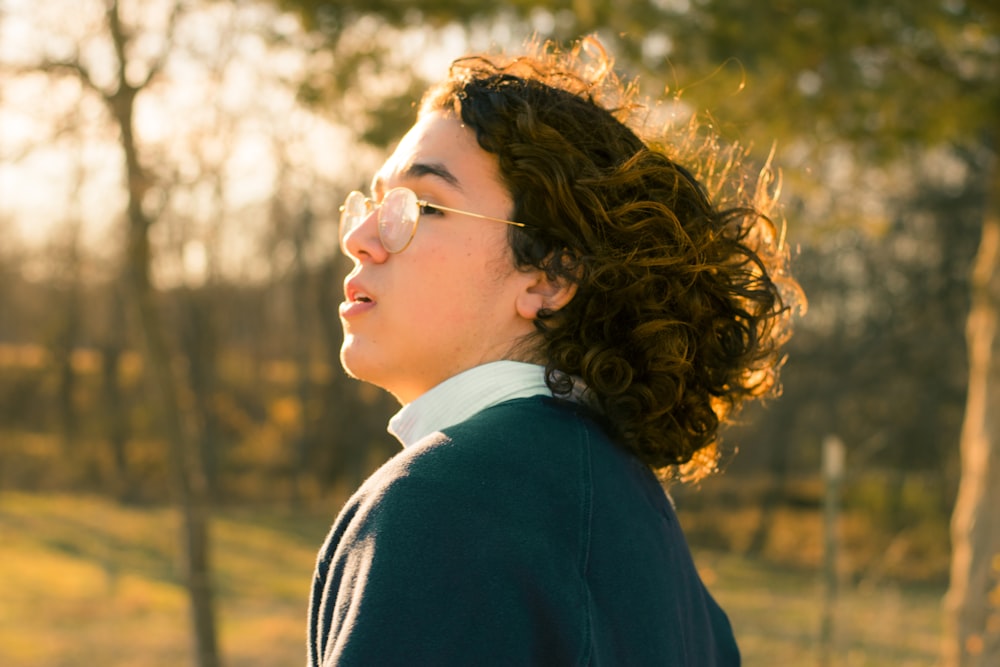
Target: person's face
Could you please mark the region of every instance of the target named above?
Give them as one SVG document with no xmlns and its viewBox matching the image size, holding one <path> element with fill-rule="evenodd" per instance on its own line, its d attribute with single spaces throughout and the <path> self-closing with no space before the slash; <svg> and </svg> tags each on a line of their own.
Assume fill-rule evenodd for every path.
<svg viewBox="0 0 1000 667">
<path fill-rule="evenodd" d="M 345 281 L 345 301 L 339 309 L 345 336 L 340 361 L 351 375 L 387 389 L 405 404 L 451 376 L 485 362 L 508 358 L 515 344 L 534 330 L 530 318 L 520 315 L 517 304 L 533 278 L 515 269 L 507 241 L 507 224 L 444 211 L 422 212 L 414 238 L 404 251 L 390 255 L 379 242 L 375 211 L 344 237 L 344 249 L 355 265 Z M 473 133 L 454 117 L 430 112 L 420 118 L 375 176 L 370 197 L 377 203 L 393 187 L 407 187 L 427 202 L 502 219 L 508 218 L 514 205 L 501 180 L 496 157 L 480 148 Z"/>
</svg>

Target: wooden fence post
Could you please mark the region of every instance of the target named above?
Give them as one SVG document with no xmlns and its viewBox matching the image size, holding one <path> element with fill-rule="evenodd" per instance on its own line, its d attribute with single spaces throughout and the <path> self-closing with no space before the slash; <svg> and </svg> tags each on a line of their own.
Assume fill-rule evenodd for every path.
<svg viewBox="0 0 1000 667">
<path fill-rule="evenodd" d="M 823 599 L 820 632 L 820 650 L 819 663 L 820 667 L 832 667 L 836 642 L 836 611 L 839 588 L 838 564 L 839 540 L 838 530 L 840 507 L 840 497 L 845 465 L 845 448 L 841 439 L 835 435 L 829 435 L 823 439 L 822 450 L 822 471 L 824 483 L 824 550 L 823 573 Z"/>
</svg>

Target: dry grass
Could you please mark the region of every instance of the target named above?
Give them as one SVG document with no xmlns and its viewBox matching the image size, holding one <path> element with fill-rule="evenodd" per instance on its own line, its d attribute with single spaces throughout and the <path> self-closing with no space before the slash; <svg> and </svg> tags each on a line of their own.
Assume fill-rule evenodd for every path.
<svg viewBox="0 0 1000 667">
<path fill-rule="evenodd" d="M 164 667 L 191 664 L 187 607 L 176 560 L 179 531 L 176 514 L 168 509 L 124 507 L 96 497 L 0 493 L 0 664 L 23 667 L 80 665 Z M 214 561 L 219 602 L 220 643 L 226 664 L 250 667 L 303 665 L 305 655 L 305 612 L 314 558 L 331 516 L 305 516 L 274 508 L 223 512 L 213 523 Z M 707 582 L 731 617 L 748 666 L 817 665 L 821 593 L 815 573 L 771 565 L 720 552 L 699 550 L 695 554 Z M 837 667 L 888 665 L 916 667 L 936 665 L 940 630 L 940 589 L 862 584 L 845 589 L 837 611 Z"/>
<path fill-rule="evenodd" d="M 818 665 L 820 656 L 819 635 L 823 605 L 823 590 L 819 577 L 813 572 L 789 569 L 747 560 L 743 557 L 717 552 L 695 552 L 704 579 L 730 617 L 743 654 L 745 667 Z M 831 665 L 838 667 L 931 667 L 939 663 L 941 628 L 941 589 L 924 586 L 901 587 L 886 583 L 876 586 L 843 586 L 834 607 L 834 640 Z"/>
<path fill-rule="evenodd" d="M 0 494 L 0 562 L 0 591 L 0 664 L 24 666 L 98 665 L 113 667 L 140 665 L 147 667 L 190 664 L 190 633 L 187 603 L 176 558 L 179 531 L 176 514 L 170 510 L 125 508 L 97 498 L 16 494 Z M 271 512 L 267 523 L 252 516 L 224 515 L 214 523 L 216 583 L 219 601 L 220 646 L 227 663 L 245 666 L 300 665 L 304 662 L 306 601 L 316 549 L 323 535 L 323 522 L 314 519 L 317 532 L 312 542 L 300 537 L 301 524 L 280 521 L 279 512 Z"/>
</svg>

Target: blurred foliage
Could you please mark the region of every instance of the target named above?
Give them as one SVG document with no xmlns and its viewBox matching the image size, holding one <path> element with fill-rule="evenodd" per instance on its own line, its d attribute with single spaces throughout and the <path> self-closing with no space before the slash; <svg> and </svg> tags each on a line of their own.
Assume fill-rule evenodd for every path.
<svg viewBox="0 0 1000 667">
<path fill-rule="evenodd" d="M 648 79 L 650 86 L 675 94 L 690 92 L 727 123 L 751 128 L 754 135 L 788 141 L 802 137 L 818 141 L 850 141 L 891 153 L 903 142 L 933 143 L 944 140 L 978 139 L 1000 109 L 1000 8 L 987 0 L 892 0 L 885 2 L 814 0 L 761 3 L 744 0 L 638 0 L 619 2 L 594 0 L 478 3 L 459 0 L 444 0 L 404 3 L 357 0 L 277 0 L 280 6 L 296 11 L 306 25 L 322 33 L 330 48 L 336 49 L 355 24 L 366 19 L 393 29 L 518 20 L 542 36 L 563 42 L 594 31 L 611 44 L 623 67 Z"/>
</svg>

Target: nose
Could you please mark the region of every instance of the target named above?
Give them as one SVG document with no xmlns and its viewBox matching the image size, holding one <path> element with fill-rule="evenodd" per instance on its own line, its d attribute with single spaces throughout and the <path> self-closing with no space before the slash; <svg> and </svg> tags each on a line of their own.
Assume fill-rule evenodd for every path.
<svg viewBox="0 0 1000 667">
<path fill-rule="evenodd" d="M 378 208 L 373 208 L 364 219 L 347 232 L 342 239 L 342 249 L 345 254 L 355 260 L 360 262 L 366 257 L 377 263 L 381 263 L 388 257 L 388 253 L 384 248 L 381 242 L 378 231 Z"/>
</svg>

